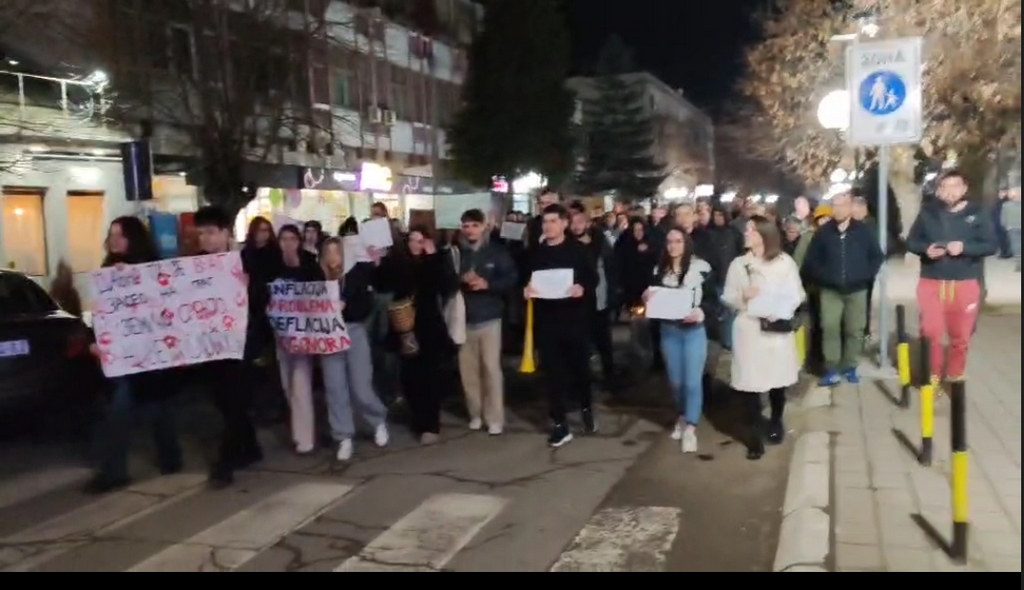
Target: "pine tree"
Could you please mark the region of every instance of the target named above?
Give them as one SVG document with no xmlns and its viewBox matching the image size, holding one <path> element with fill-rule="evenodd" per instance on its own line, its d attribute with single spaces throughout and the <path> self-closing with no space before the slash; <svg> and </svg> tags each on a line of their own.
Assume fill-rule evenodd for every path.
<svg viewBox="0 0 1024 590">
<path fill-rule="evenodd" d="M 573 158 L 573 137 L 570 129 L 575 101 L 565 85 L 570 63 L 570 42 L 559 3 L 551 0 L 493 0 L 487 3 L 483 31 L 474 42 L 469 53 L 469 69 L 462 93 L 464 106 L 457 115 L 448 135 L 455 173 L 460 177 L 476 184 L 488 184 L 494 175 L 504 175 L 510 179 L 530 171 L 536 171 L 553 180 L 563 176 L 571 169 Z"/>
<path fill-rule="evenodd" d="M 654 195 L 666 177 L 663 167 L 654 158 L 654 128 L 646 107 L 646 92 L 641 83 L 629 80 L 625 75 L 633 72 L 632 58 L 628 49 L 617 37 L 611 37 L 605 46 L 597 63 L 597 76 L 593 81 L 593 95 L 584 100 L 584 126 L 588 138 L 583 153 L 583 164 L 577 181 L 582 192 L 614 192 L 620 197 L 632 199 L 646 198 Z"/>
</svg>

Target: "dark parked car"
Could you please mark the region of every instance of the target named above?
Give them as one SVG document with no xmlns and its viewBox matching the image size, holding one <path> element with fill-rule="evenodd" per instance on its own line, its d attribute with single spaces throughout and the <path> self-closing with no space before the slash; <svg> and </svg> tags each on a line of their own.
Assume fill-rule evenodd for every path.
<svg viewBox="0 0 1024 590">
<path fill-rule="evenodd" d="M 32 421 L 23 419 L 33 416 L 66 416 L 79 414 L 91 405 L 104 381 L 98 362 L 90 353 L 91 332 L 82 319 L 64 311 L 45 290 L 24 274 L 0 269 L 0 430 L 0 435 L 11 435 L 14 425 L 27 425 Z"/>
</svg>

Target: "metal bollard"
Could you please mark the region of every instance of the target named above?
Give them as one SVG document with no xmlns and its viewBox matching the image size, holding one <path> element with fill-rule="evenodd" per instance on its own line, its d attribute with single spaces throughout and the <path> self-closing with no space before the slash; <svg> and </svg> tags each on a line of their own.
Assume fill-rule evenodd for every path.
<svg viewBox="0 0 1024 590">
<path fill-rule="evenodd" d="M 930 343 L 927 337 L 921 337 L 920 383 L 919 387 L 920 401 L 920 413 L 921 447 L 919 457 L 920 464 L 924 466 L 931 466 L 933 461 L 934 410 L 935 386 L 931 378 L 930 353 Z"/>
<path fill-rule="evenodd" d="M 969 459 L 966 428 L 966 391 L 964 382 L 953 382 L 950 388 L 951 416 L 951 478 L 953 521 L 953 532 L 950 555 L 957 563 L 966 563 L 968 554 L 969 512 L 968 483 Z"/>
<path fill-rule="evenodd" d="M 899 404 L 902 409 L 909 409 L 911 402 L 912 375 L 911 366 L 909 337 L 906 327 L 906 311 L 905 306 L 899 304 L 896 309 L 897 343 L 897 366 L 901 389 L 900 400 Z"/>
</svg>

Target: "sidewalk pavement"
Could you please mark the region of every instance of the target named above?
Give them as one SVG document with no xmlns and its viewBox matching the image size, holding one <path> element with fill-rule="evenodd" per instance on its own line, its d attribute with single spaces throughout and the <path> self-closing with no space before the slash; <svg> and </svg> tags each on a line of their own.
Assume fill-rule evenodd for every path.
<svg viewBox="0 0 1024 590">
<path fill-rule="evenodd" d="M 970 538 L 968 565 L 956 566 L 924 529 L 930 524 L 948 541 L 953 527 L 949 478 L 949 402 L 943 398 L 936 403 L 935 460 L 932 468 L 921 467 L 897 435 L 920 444 L 919 411 L 915 394 L 913 408 L 901 411 L 885 392 L 899 393 L 897 384 L 866 382 L 858 386 L 845 385 L 834 390 L 815 389 L 805 399 L 807 426 L 794 451 L 779 549 L 776 556 L 775 571 L 910 571 L 981 571 L 1020 572 L 1021 563 L 1021 315 L 982 316 L 969 361 L 967 391 L 967 428 L 970 451 Z"/>
<path fill-rule="evenodd" d="M 1015 272 L 1016 261 L 990 257 L 985 262 L 987 296 L 986 304 L 998 306 L 1021 305 L 1021 273 Z M 916 290 L 920 269 L 920 261 L 915 255 L 890 260 L 887 265 L 887 297 L 891 304 L 914 302 L 916 298 Z M 877 300 L 880 291 L 876 288 L 874 292 Z"/>
</svg>

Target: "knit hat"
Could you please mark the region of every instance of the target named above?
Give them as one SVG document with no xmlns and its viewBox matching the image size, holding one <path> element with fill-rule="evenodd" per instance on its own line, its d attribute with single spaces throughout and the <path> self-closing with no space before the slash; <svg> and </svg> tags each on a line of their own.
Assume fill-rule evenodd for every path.
<svg viewBox="0 0 1024 590">
<path fill-rule="evenodd" d="M 833 210 L 831 205 L 825 204 L 820 204 L 814 211 L 813 216 L 815 220 L 825 217 L 833 217 Z"/>
</svg>

